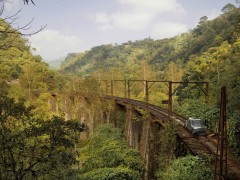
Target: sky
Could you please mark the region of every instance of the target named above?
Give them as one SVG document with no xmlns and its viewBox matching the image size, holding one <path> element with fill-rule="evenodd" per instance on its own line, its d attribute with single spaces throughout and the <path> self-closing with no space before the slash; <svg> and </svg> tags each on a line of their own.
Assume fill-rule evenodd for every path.
<svg viewBox="0 0 240 180">
<path fill-rule="evenodd" d="M 201 17 L 207 16 L 209 20 L 213 19 L 221 14 L 221 10 L 226 4 L 231 3 L 237 6 L 234 0 L 34 0 L 35 4 L 24 5 L 23 0 L 5 0 L 4 12 L 1 16 L 1 18 L 12 15 L 19 10 L 18 18 L 15 22 L 15 26 L 24 26 L 33 19 L 30 29 L 21 32 L 28 34 L 38 30 L 46 25 L 45 29 L 34 35 L 28 37 L 31 47 L 35 49 L 34 54 L 38 54 L 46 61 L 51 61 L 65 56 L 69 53 L 77 53 L 89 50 L 93 47 L 105 44 L 121 44 L 130 41 L 142 40 L 149 37 L 154 40 L 172 37 L 188 31 L 196 27 Z"/>
</svg>

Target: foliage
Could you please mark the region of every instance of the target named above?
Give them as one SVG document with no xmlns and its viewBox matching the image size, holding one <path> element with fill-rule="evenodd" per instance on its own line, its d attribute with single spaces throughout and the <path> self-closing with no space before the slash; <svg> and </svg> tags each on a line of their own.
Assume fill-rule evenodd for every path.
<svg viewBox="0 0 240 180">
<path fill-rule="evenodd" d="M 10 82 L 10 83 L 14 81 L 18 81 L 22 87 L 28 89 L 30 93 L 30 91 L 38 89 L 45 90 L 53 89 L 55 84 L 54 81 L 54 73 L 49 69 L 47 63 L 43 62 L 41 57 L 32 55 L 27 39 L 23 38 L 15 29 L 16 33 L 10 33 L 0 32 L 0 76 L 1 80 L 5 80 Z M 10 29 L 14 30 L 11 25 L 6 22 L 0 18 L 0 29 Z M 30 94 L 26 95 L 29 97 Z"/>
<path fill-rule="evenodd" d="M 189 155 L 187 156 L 178 158 L 178 159 L 172 161 L 170 166 L 164 172 L 159 174 L 159 178 L 161 179 L 176 180 L 176 179 L 181 180 L 189 180 L 187 179 L 195 180 L 199 180 L 214 179 L 213 173 L 211 169 L 209 167 L 208 162 L 204 161 L 204 160 L 197 156 L 193 156 Z"/>
<path fill-rule="evenodd" d="M 186 76 L 192 81 L 196 81 L 201 80 L 210 82 L 211 92 L 210 96 L 211 104 L 216 104 L 206 112 L 205 110 L 200 113 L 199 116 L 205 115 L 205 119 L 208 118 L 209 120 L 213 117 L 209 125 L 212 130 L 216 129 L 213 124 L 214 120 L 218 120 L 217 113 L 216 109 L 219 109 L 220 105 L 220 96 L 219 98 L 221 86 L 226 86 L 228 90 L 227 92 L 228 96 L 228 113 L 227 111 L 229 121 L 228 132 L 230 145 L 234 148 L 238 155 L 240 154 L 240 150 L 237 144 L 239 144 L 238 136 L 239 134 L 238 129 L 240 120 L 239 117 L 239 91 L 236 90 L 239 88 L 239 66 L 240 64 L 238 59 L 240 51 L 239 44 L 240 40 L 236 39 L 234 43 L 223 42 L 220 46 L 216 47 L 209 48 L 208 51 L 199 56 L 194 58 L 190 61 L 188 63 L 186 67 Z M 187 113 L 200 111 L 204 108 L 196 107 L 201 104 L 198 102 L 189 104 L 192 110 Z M 182 110 L 189 110 L 186 108 L 188 104 L 184 104 Z M 196 96 L 196 98 L 200 96 Z"/>
<path fill-rule="evenodd" d="M 130 180 L 136 180 L 141 179 L 140 175 L 137 172 L 125 167 L 119 167 L 113 168 L 105 167 L 107 168 L 102 168 L 96 169 L 87 173 L 84 174 L 80 176 L 80 179 L 85 180 L 96 180 L 94 179 L 103 180 L 113 180 L 111 179 L 117 180 L 121 180 L 125 179 Z"/>
<path fill-rule="evenodd" d="M 24 178 L 28 179 L 37 178 L 57 179 L 66 177 L 70 178 L 75 176 L 78 172 L 72 167 L 78 164 L 76 158 L 77 154 L 75 145 L 78 141 L 78 133 L 84 130 L 84 126 L 74 121 L 64 121 L 62 118 L 50 116 L 49 110 L 47 110 L 47 99 L 41 97 L 41 93 L 55 88 L 55 83 L 54 74 L 42 60 L 40 56 L 33 56 L 30 51 L 30 47 L 27 45 L 27 41 L 20 36 L 19 33 L 8 33 L 0 32 L 0 77 L 1 81 L 0 106 L 0 154 L 0 179 L 20 179 Z M 0 27 L 10 28 L 10 26 L 1 19 Z"/>
<path fill-rule="evenodd" d="M 162 171 L 167 167 L 168 167 L 171 161 L 177 157 L 175 157 L 176 143 L 176 139 L 177 125 L 174 121 L 167 123 L 166 124 L 163 130 L 162 128 L 159 135 L 160 139 L 159 147 L 160 146 L 158 154 L 158 163 L 159 167 L 158 171 Z"/>
<path fill-rule="evenodd" d="M 207 128 L 213 132 L 217 132 L 217 128 L 219 116 L 219 108 L 207 103 L 203 102 L 203 100 L 195 99 L 188 99 L 184 101 L 183 102 L 181 108 L 180 106 L 180 111 L 182 115 L 187 118 L 191 117 L 194 118 L 199 118 L 209 127 Z"/>
<path fill-rule="evenodd" d="M 140 154 L 135 150 L 128 148 L 122 135 L 119 129 L 114 128 L 110 125 L 104 125 L 98 128 L 96 132 L 89 142 L 87 146 L 81 154 L 82 165 L 81 169 L 82 177 L 85 178 L 92 176 L 98 177 L 99 179 L 103 179 L 109 177 L 109 179 L 113 178 L 120 179 L 122 178 L 137 179 L 142 176 L 143 170 L 143 163 Z"/>
<path fill-rule="evenodd" d="M 29 179 L 34 178 L 53 178 L 53 179 L 73 176 L 77 172 L 71 167 L 77 164 L 76 155 L 78 154 L 74 150 L 74 144 L 77 143 L 78 139 L 76 135 L 84 130 L 84 126 L 74 121 L 64 121 L 62 118 L 54 117 L 46 122 L 40 119 L 35 119 L 32 117 L 31 110 L 35 107 L 26 107 L 23 99 L 17 102 L 12 98 L 8 98 L 7 93 L 2 90 L 0 97 L 0 179 L 20 179 L 25 178 Z"/>
</svg>

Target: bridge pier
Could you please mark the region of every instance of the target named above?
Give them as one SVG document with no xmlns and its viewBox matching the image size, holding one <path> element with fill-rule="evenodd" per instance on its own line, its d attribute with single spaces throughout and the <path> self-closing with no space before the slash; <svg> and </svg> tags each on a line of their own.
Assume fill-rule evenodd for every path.
<svg viewBox="0 0 240 180">
<path fill-rule="evenodd" d="M 145 166 L 145 170 L 143 180 L 150 180 L 155 179 L 156 174 L 159 169 L 160 162 L 159 158 L 160 154 L 162 148 L 165 148 L 169 146 L 164 144 L 165 147 L 160 147 L 162 146 L 160 140 L 161 136 L 163 136 L 162 132 L 164 128 L 158 121 L 155 117 L 151 115 L 144 111 L 137 109 L 132 105 L 126 105 L 121 107 L 122 113 L 125 109 L 125 121 L 124 130 L 127 141 L 129 146 L 139 151 L 143 158 Z M 173 150 L 174 156 L 179 157 L 187 154 L 191 154 L 184 144 L 177 136 L 175 147 L 169 147 L 169 148 Z M 168 149 L 164 150 L 168 152 Z M 161 157 L 164 159 L 166 157 Z M 161 155 L 164 156 L 164 154 Z"/>
<path fill-rule="evenodd" d="M 145 168 L 144 178 L 142 179 L 147 180 L 154 179 L 155 173 L 157 171 L 158 167 L 158 162 L 159 142 L 159 138 L 160 126 L 155 124 L 152 120 L 153 117 L 149 116 L 144 116 L 141 114 L 130 105 L 126 105 L 126 110 L 125 133 L 127 140 L 127 141 L 130 147 L 139 151 L 142 156 L 144 160 Z"/>
</svg>

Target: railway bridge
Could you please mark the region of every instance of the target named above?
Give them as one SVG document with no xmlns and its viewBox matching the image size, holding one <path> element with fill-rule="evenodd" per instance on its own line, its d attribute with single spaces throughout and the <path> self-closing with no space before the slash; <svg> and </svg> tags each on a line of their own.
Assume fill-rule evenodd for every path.
<svg viewBox="0 0 240 180">
<path fill-rule="evenodd" d="M 224 173 L 228 179 L 240 179 L 240 164 L 229 150 L 226 151 L 224 159 L 222 159 L 221 152 L 219 152 L 219 138 L 218 134 L 212 134 L 209 131 L 207 136 L 193 136 L 184 126 L 185 118 L 173 112 L 172 111 L 172 96 L 180 86 L 175 86 L 175 90 L 172 85 L 175 84 L 185 85 L 189 83 L 194 83 L 204 94 L 207 102 L 208 96 L 208 82 L 182 82 L 160 81 L 150 81 L 134 80 L 140 82 L 144 85 L 145 102 L 131 99 L 131 86 L 134 81 L 118 80 L 111 81 L 110 92 L 109 94 L 109 86 L 106 86 L 106 95 L 101 96 L 100 100 L 109 100 L 115 104 L 114 112 L 112 113 L 108 112 L 107 119 L 111 116 L 115 115 L 119 112 L 124 112 L 125 116 L 125 123 L 119 122 L 116 116 L 112 118 L 116 127 L 124 126 L 124 130 L 129 146 L 140 151 L 140 152 L 144 158 L 146 172 L 145 173 L 145 179 L 153 179 L 155 173 L 158 168 L 158 164 L 159 140 L 161 137 L 159 132 L 167 126 L 172 120 L 177 126 L 176 131 L 178 142 L 177 149 L 181 153 L 196 155 L 204 155 L 209 154 L 216 158 L 216 161 L 224 162 L 219 167 L 215 166 L 216 172 L 219 171 Z M 153 84 L 158 82 L 163 83 L 168 85 L 168 92 L 169 98 L 165 101 L 169 108 L 165 109 L 149 103 L 149 89 Z M 81 94 L 82 93 L 75 91 L 69 98 L 62 101 L 66 104 L 68 100 L 72 104 L 78 101 L 77 98 L 82 98 L 87 104 L 91 104 L 88 98 L 92 98 Z M 116 89 L 115 82 L 121 82 L 124 86 L 124 97 L 117 97 L 114 91 Z M 57 106 L 56 104 L 51 107 L 57 111 Z M 226 149 L 226 145 L 221 147 L 221 150 Z M 56 103 L 56 95 L 53 94 L 55 101 Z M 66 93 L 58 93 L 66 96 Z M 82 119 L 80 114 L 78 118 Z M 66 109 L 68 105 L 65 105 Z M 213 164 L 213 170 L 214 168 L 214 162 Z"/>
<path fill-rule="evenodd" d="M 128 144 L 133 148 L 140 151 L 140 152 L 144 158 L 145 168 L 146 168 L 145 179 L 152 179 L 158 167 L 157 159 L 159 150 L 159 144 L 158 144 L 160 136 L 159 135 L 160 130 L 168 124 L 169 120 L 174 121 L 177 126 L 176 130 L 177 138 L 179 142 L 176 150 L 179 150 L 180 153 L 184 153 L 195 155 L 204 155 L 208 154 L 218 158 L 216 154 L 218 152 L 217 141 L 217 135 L 209 133 L 205 136 L 196 136 L 191 134 L 184 126 L 185 118 L 173 112 L 170 113 L 169 110 L 160 107 L 149 103 L 131 99 L 111 96 L 106 96 L 105 98 L 114 100 L 116 104 L 117 111 L 125 111 L 126 114 L 125 119 L 125 135 L 126 135 Z M 226 164 L 228 175 L 228 179 L 240 179 L 240 165 L 236 158 L 230 153 L 232 152 L 227 152 Z M 119 125 L 117 121 L 114 123 L 117 128 Z M 214 163 L 213 166 L 214 169 Z"/>
</svg>

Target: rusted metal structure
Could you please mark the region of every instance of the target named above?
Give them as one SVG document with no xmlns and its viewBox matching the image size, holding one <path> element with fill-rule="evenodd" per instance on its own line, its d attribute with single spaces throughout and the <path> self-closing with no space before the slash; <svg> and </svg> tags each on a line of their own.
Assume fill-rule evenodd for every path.
<svg viewBox="0 0 240 180">
<path fill-rule="evenodd" d="M 132 86 L 134 82 L 139 82 L 143 84 L 144 88 L 144 90 L 145 102 L 149 103 L 149 89 L 156 83 L 164 83 L 168 88 L 168 93 L 167 91 L 168 97 L 168 99 L 162 101 L 163 104 L 167 104 L 168 105 L 169 115 L 170 118 L 173 107 L 172 102 L 173 104 L 173 96 L 179 89 L 181 85 L 185 85 L 186 86 L 189 84 L 194 84 L 202 91 L 205 96 L 205 101 L 207 104 L 208 100 L 208 89 L 209 83 L 207 82 L 185 82 L 181 81 L 177 82 L 162 80 L 128 80 L 124 79 L 126 80 L 110 80 L 110 84 L 111 90 L 110 94 L 111 96 L 115 96 L 114 90 L 114 86 L 116 82 L 119 82 L 123 84 L 124 86 L 124 97 L 131 98 L 131 86 Z M 101 80 L 104 81 L 106 84 L 107 87 L 107 81 L 109 80 Z M 174 84 L 178 85 L 175 89 L 173 86 Z M 202 84 L 203 86 L 203 87 L 201 86 Z"/>
<path fill-rule="evenodd" d="M 159 80 L 120 80 L 118 79 L 118 80 L 99 80 L 106 83 L 106 94 L 109 94 L 107 90 L 108 85 L 108 81 L 110 82 L 111 91 L 110 93 L 112 96 L 115 95 L 114 90 L 114 86 L 116 83 L 117 82 L 121 82 L 124 86 L 124 97 L 132 98 L 131 97 L 131 87 L 134 82 L 140 82 L 143 84 L 144 88 L 145 101 L 148 102 L 149 98 L 149 89 L 156 83 L 164 83 L 167 87 L 168 85 L 169 90 L 168 95 L 169 93 L 169 97 L 168 101 L 170 101 L 169 103 L 171 104 L 171 101 L 172 97 L 180 87 L 182 85 L 194 84 L 202 91 L 205 96 L 206 103 L 208 100 L 208 87 L 209 83 L 207 82 L 202 81 L 200 82 L 193 82 L 183 81 L 175 82 L 173 81 Z M 173 88 L 173 84 L 177 84 L 179 85 L 175 88 Z M 205 85 L 205 87 L 201 87 L 201 85 Z M 169 109 L 171 109 L 170 107 Z"/>
<path fill-rule="evenodd" d="M 177 135 L 185 145 L 188 149 L 191 154 L 196 155 L 202 155 L 207 154 L 211 155 L 215 157 L 218 156 L 218 161 L 221 166 L 218 166 L 218 168 L 222 174 L 217 174 L 217 179 L 228 179 L 229 175 L 231 178 L 229 179 L 240 179 L 240 163 L 236 159 L 230 152 L 226 153 L 225 148 L 220 148 L 220 146 L 216 143 L 217 141 L 216 137 L 211 134 L 204 136 L 195 136 L 190 133 L 184 126 L 185 118 L 171 111 L 171 120 L 175 121 L 178 124 Z M 165 127 L 166 123 L 169 118 L 169 112 L 168 110 L 155 105 L 149 104 L 145 102 L 124 98 L 107 96 L 106 98 L 110 99 L 114 99 L 116 103 L 126 107 L 131 105 L 132 110 L 136 110 L 140 109 L 147 110 L 150 114 L 152 118 L 148 120 L 152 124 L 158 124 L 163 127 Z M 223 107 L 222 117 L 225 117 L 225 112 Z M 219 148 L 222 153 L 222 159 L 219 152 L 217 153 Z M 150 169 L 152 163 L 148 162 Z M 147 152 L 152 153 L 151 149 Z M 146 134 L 144 133 L 138 132 L 138 133 L 142 134 Z M 151 143 L 147 145 L 151 147 Z M 134 132 L 130 133 L 133 134 L 137 132 Z M 130 124 L 129 127 L 133 127 Z M 150 131 L 149 134 L 153 134 Z M 133 121 L 134 123 L 137 121 Z M 144 155 L 147 157 L 149 156 Z"/>
<path fill-rule="evenodd" d="M 218 128 L 218 129 L 217 150 L 215 162 L 215 179 L 227 179 L 228 170 L 227 165 L 227 130 L 226 111 L 226 107 L 227 103 L 226 98 L 227 100 L 226 93 L 226 87 L 222 87 L 221 90 L 221 101 L 220 116 Z"/>
</svg>

